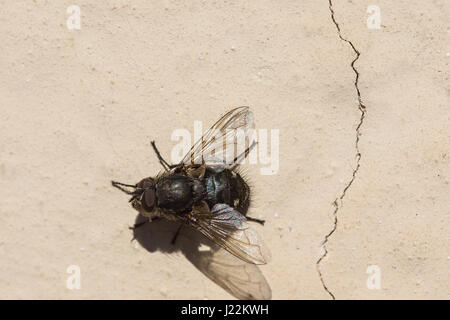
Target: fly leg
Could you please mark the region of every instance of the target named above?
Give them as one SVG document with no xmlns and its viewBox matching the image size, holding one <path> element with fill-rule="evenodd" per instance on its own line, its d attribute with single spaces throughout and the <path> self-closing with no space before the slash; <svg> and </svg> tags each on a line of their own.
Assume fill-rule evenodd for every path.
<svg viewBox="0 0 450 320">
<path fill-rule="evenodd" d="M 171 244 L 174 245 L 175 245 L 176 240 L 183 226 L 183 224 L 180 224 L 180 225 L 177 230 L 172 239 Z"/>
<path fill-rule="evenodd" d="M 245 218 L 249 221 L 257 222 L 258 223 L 262 225 L 264 225 L 265 221 L 266 220 L 262 220 L 246 216 L 248 217 Z"/>
<path fill-rule="evenodd" d="M 134 231 L 135 230 L 149 222 L 151 221 L 147 219 L 146 220 L 139 223 L 135 223 L 133 227 L 129 227 L 129 229 Z M 152 218 L 152 221 L 155 221 L 159 219 L 159 217 L 156 217 Z"/>
<path fill-rule="evenodd" d="M 170 171 L 168 170 L 171 169 L 177 166 L 178 165 L 172 165 L 168 164 L 168 163 L 161 155 L 159 151 L 156 146 L 155 141 L 151 141 L 151 144 L 157 156 L 160 163 L 166 171 Z"/>
<path fill-rule="evenodd" d="M 134 231 L 135 230 L 147 223 L 150 221 L 148 220 L 138 223 L 135 223 L 133 227 L 129 227 L 129 229 Z"/>
</svg>

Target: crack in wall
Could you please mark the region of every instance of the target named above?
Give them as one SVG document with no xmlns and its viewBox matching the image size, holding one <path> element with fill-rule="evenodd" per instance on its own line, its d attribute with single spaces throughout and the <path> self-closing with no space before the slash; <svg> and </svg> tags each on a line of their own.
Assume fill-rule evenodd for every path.
<svg viewBox="0 0 450 320">
<path fill-rule="evenodd" d="M 332 1 L 328 0 L 331 18 L 337 29 L 339 38 L 350 45 L 356 55 L 355 59 L 350 64 L 356 76 L 354 84 L 358 98 L 358 107 L 361 114 L 359 122 L 356 128 L 355 150 L 356 152 L 356 168 L 353 170 L 352 177 L 343 190 L 340 196 L 334 200 L 333 205 L 335 209 L 333 212 L 334 220 L 333 227 L 329 233 L 325 236 L 321 245 L 324 251 L 322 255 L 316 263 L 317 270 L 323 287 L 333 300 L 335 300 L 335 296 L 326 285 L 320 267 L 322 260 L 327 256 L 328 252 L 326 245 L 329 240 L 329 237 L 336 231 L 338 223 L 338 213 L 343 204 L 343 200 L 348 189 L 350 188 L 354 181 L 357 173 L 360 167 L 361 153 L 359 148 L 360 130 L 365 118 L 366 112 L 366 106 L 362 103 L 361 94 L 358 86 L 359 78 L 359 73 L 355 66 L 356 61 L 360 58 L 360 53 L 351 41 L 343 37 L 341 31 L 340 27 L 335 18 L 335 14 Z"/>
</svg>

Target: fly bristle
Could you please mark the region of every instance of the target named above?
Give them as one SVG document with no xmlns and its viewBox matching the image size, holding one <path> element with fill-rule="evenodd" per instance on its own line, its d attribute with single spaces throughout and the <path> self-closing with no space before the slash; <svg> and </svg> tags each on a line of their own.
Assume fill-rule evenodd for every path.
<svg viewBox="0 0 450 320">
<path fill-rule="evenodd" d="M 248 169 L 245 168 L 241 166 L 239 166 L 233 171 L 236 173 L 241 177 L 251 190 L 252 189 L 254 188 L 254 186 L 253 182 L 248 173 Z"/>
</svg>

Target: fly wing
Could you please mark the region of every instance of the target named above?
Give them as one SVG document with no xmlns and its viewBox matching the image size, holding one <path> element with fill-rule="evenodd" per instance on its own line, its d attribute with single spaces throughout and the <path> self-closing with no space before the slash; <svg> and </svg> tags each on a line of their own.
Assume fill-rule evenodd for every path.
<svg viewBox="0 0 450 320">
<path fill-rule="evenodd" d="M 266 264 L 270 259 L 270 253 L 262 240 L 255 230 L 251 229 L 247 223 L 245 216 L 231 207 L 225 204 L 216 204 L 211 211 L 206 210 L 207 206 L 197 207 L 188 215 L 188 223 L 208 238 L 220 246 L 244 261 L 255 264 Z"/>
<path fill-rule="evenodd" d="M 182 160 L 181 162 L 187 165 L 200 164 L 225 164 L 230 165 L 242 161 L 251 149 L 256 144 L 256 140 L 253 135 L 254 123 L 253 114 L 247 106 L 236 108 L 228 112 L 222 117 L 209 129 L 205 133 L 192 147 Z"/>
<path fill-rule="evenodd" d="M 257 266 L 243 261 L 222 248 L 216 246 L 217 250 L 212 249 L 209 251 L 199 253 L 194 261 L 197 268 L 213 281 L 235 297 L 239 299 L 252 300 L 269 300 L 272 296 L 271 289 L 264 276 Z"/>
</svg>

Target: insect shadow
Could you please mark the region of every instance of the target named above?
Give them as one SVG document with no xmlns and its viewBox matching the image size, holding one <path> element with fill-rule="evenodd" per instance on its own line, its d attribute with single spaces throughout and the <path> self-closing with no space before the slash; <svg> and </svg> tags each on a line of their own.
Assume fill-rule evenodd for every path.
<svg viewBox="0 0 450 320">
<path fill-rule="evenodd" d="M 202 273 L 237 299 L 264 300 L 271 299 L 271 290 L 267 281 L 258 266 L 244 261 L 236 257 L 212 242 L 197 231 L 189 227 L 183 227 L 179 233 L 175 243 L 171 243 L 174 235 L 180 226 L 179 222 L 170 221 L 163 219 L 159 219 L 149 223 L 144 223 L 137 228 L 133 229 L 133 239 L 137 241 L 142 247 L 151 253 L 158 251 L 169 254 L 180 252 Z M 137 225 L 149 220 L 138 213 L 135 220 Z"/>
</svg>

